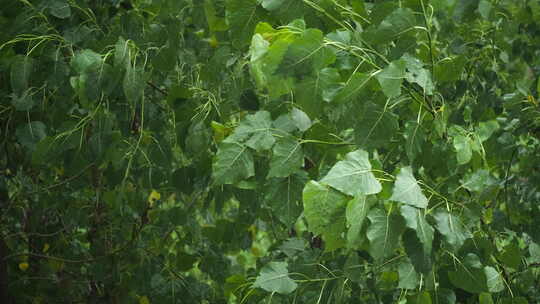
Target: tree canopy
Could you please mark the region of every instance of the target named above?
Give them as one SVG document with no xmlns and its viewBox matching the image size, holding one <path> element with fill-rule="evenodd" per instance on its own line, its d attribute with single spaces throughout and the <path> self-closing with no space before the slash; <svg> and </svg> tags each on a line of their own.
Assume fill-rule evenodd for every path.
<svg viewBox="0 0 540 304">
<path fill-rule="evenodd" d="M 529 0 L 226 0 L 13 0 L 0 2 L 0 252 L 0 302 L 5 303 L 414 303 L 422 304 L 488 303 L 520 304 L 540 302 L 540 44 L 540 2 Z"/>
</svg>

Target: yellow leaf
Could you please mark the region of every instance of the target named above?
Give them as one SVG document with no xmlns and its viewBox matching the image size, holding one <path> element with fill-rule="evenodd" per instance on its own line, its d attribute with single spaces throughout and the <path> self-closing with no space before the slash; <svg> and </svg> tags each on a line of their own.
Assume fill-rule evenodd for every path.
<svg viewBox="0 0 540 304">
<path fill-rule="evenodd" d="M 42 252 L 45 253 L 49 250 L 50 246 L 48 243 L 45 243 L 43 247 Z"/>
<path fill-rule="evenodd" d="M 152 190 L 148 198 L 148 202 L 151 208 L 154 204 L 157 200 L 159 200 L 161 196 L 160 193 L 154 190 Z"/>
<path fill-rule="evenodd" d="M 150 304 L 150 302 L 147 296 L 143 296 L 139 298 L 139 304 Z"/>
<path fill-rule="evenodd" d="M 19 269 L 22 271 L 26 271 L 29 267 L 29 264 L 26 262 L 21 262 L 19 265 Z"/>
</svg>

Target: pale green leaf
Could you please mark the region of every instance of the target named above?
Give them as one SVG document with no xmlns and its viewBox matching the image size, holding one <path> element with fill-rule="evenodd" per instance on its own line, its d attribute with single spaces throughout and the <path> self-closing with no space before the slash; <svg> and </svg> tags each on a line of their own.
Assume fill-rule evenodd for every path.
<svg viewBox="0 0 540 304">
<path fill-rule="evenodd" d="M 485 268 L 484 266 L 484 271 L 487 281 L 488 290 L 493 293 L 502 292 L 505 288 L 505 287 L 502 276 L 501 275 L 496 269 L 490 266 L 486 266 Z"/>
<path fill-rule="evenodd" d="M 297 127 L 300 131 L 304 132 L 310 128 L 312 124 L 312 122 L 310 118 L 309 118 L 307 114 L 297 108 L 293 108 L 290 114 L 292 119 Z"/>
<path fill-rule="evenodd" d="M 233 184 L 254 175 L 254 165 L 252 156 L 249 151 L 248 147 L 242 144 L 231 142 L 225 142 L 225 141 L 220 144 L 213 167 L 212 176 L 216 184 L 220 185 L 223 184 Z"/>
<path fill-rule="evenodd" d="M 397 177 L 394 186 L 392 195 L 390 199 L 391 200 L 399 202 L 420 208 L 426 208 L 428 204 L 427 198 L 425 197 L 412 172 L 412 167 L 402 167 Z"/>
<path fill-rule="evenodd" d="M 262 1 L 261 5 L 266 9 L 270 11 L 273 11 L 279 9 L 280 7 L 286 0 L 262 0 Z"/>
<path fill-rule="evenodd" d="M 281 294 L 288 294 L 294 291 L 297 287 L 297 283 L 289 277 L 288 268 L 287 270 L 288 264 L 285 262 L 271 262 L 263 267 L 259 275 L 253 285 L 252 287 L 261 288 L 269 292 L 275 292 Z"/>
<path fill-rule="evenodd" d="M 375 194 L 381 191 L 382 187 L 372 172 L 367 152 L 362 150 L 357 150 L 347 154 L 344 160 L 340 161 L 334 165 L 325 177 L 321 181 L 350 196 Z"/>
<path fill-rule="evenodd" d="M 269 42 L 265 40 L 261 34 L 255 34 L 252 38 L 250 49 L 250 62 L 254 62 L 258 60 L 264 56 L 268 51 L 270 44 Z"/>
</svg>

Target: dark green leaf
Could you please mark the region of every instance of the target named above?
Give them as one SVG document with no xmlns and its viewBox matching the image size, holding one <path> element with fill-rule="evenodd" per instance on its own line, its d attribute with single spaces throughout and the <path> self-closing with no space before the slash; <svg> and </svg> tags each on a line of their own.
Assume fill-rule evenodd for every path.
<svg viewBox="0 0 540 304">
<path fill-rule="evenodd" d="M 370 224 L 367 229 L 367 237 L 370 243 L 369 248 L 369 252 L 372 257 L 377 260 L 381 260 L 390 256 L 393 254 L 398 245 L 400 237 L 405 227 L 405 223 L 402 217 L 395 213 L 387 215 L 384 209 L 376 208 L 369 211 L 368 217 Z"/>
<path fill-rule="evenodd" d="M 30 76 L 32 72 L 34 64 L 34 61 L 31 57 L 19 55 L 12 59 L 10 76 L 11 82 L 11 87 L 13 91 L 20 96 L 24 94 L 23 92 L 29 87 Z"/>
<path fill-rule="evenodd" d="M 70 17 L 71 15 L 71 9 L 69 3 L 65 0 L 52 0 L 48 5 L 51 14 L 56 17 L 61 19 L 65 19 Z"/>
<path fill-rule="evenodd" d="M 247 46 L 251 40 L 255 27 L 258 22 L 262 21 L 265 16 L 264 9 L 259 6 L 259 1 L 255 0 L 226 0 L 226 21 L 229 26 L 233 44 L 240 48 Z"/>
<path fill-rule="evenodd" d="M 273 214 L 287 227 L 292 227 L 302 212 L 302 190 L 308 179 L 306 171 L 298 171 L 285 178 L 272 178 L 267 181 L 264 192 L 264 199 L 267 205 L 272 211 Z"/>
<path fill-rule="evenodd" d="M 270 161 L 270 169 L 267 177 L 286 177 L 288 176 L 303 166 L 304 162 L 304 156 L 301 145 L 301 142 L 290 136 L 286 136 L 279 139 L 276 143 L 272 151 L 272 157 Z"/>
<path fill-rule="evenodd" d="M 46 137 L 46 125 L 39 121 L 33 121 L 17 128 L 15 134 L 19 143 L 26 148 L 33 151 L 37 143 Z"/>
<path fill-rule="evenodd" d="M 320 184 L 315 181 L 311 181 L 306 184 L 303 193 L 304 215 L 307 221 L 309 230 L 315 234 L 322 235 L 326 242 L 335 245 L 326 250 L 338 248 L 344 244 L 341 234 L 345 229 L 345 213 L 347 197 L 339 192 L 327 186 Z"/>
</svg>

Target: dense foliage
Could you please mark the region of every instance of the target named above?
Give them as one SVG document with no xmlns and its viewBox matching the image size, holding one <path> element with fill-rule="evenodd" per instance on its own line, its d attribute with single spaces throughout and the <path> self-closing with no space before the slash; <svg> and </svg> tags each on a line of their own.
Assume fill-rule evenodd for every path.
<svg viewBox="0 0 540 304">
<path fill-rule="evenodd" d="M 540 2 L 533 0 L 406 0 L 380 1 L 346 0 L 5 0 L 0 13 L 0 298 L 6 303 L 52 303 L 540 303 L 540 104 Z"/>
</svg>

